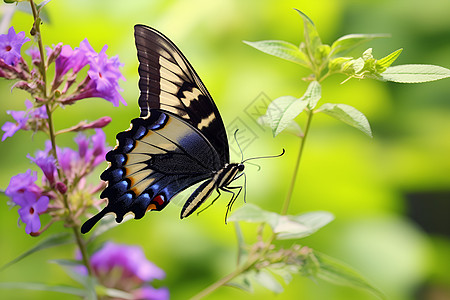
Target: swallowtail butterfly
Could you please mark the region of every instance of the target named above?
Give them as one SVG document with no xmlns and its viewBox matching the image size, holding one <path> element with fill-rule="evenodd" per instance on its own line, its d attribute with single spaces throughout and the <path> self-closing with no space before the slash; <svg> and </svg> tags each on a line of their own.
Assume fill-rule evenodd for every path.
<svg viewBox="0 0 450 300">
<path fill-rule="evenodd" d="M 101 179 L 109 183 L 100 196 L 108 199 L 107 206 L 96 215 L 84 223 L 81 229 L 82 233 L 88 232 L 106 213 L 115 213 L 117 222 L 121 222 L 125 214 L 132 212 L 136 220 L 142 218 L 147 211 L 161 211 L 174 196 L 192 185 L 202 182 L 186 201 L 181 212 L 181 218 L 187 217 L 199 208 L 215 189 L 220 194 L 220 190 L 234 194 L 228 205 L 228 211 L 243 188 L 241 186 L 229 186 L 232 181 L 239 177 L 244 169 L 243 163 L 229 163 L 229 148 L 226 131 L 221 116 L 208 91 L 191 65 L 179 49 L 166 37 L 155 29 L 142 25 L 135 25 L 135 39 L 139 63 L 140 117 L 133 119 L 128 130 L 117 134 L 117 146 L 105 156 L 110 165 L 101 175 Z"/>
</svg>

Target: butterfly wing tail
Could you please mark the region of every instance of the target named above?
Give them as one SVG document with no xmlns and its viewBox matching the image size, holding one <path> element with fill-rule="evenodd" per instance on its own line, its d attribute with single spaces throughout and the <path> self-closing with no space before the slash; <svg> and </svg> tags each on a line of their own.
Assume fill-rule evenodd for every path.
<svg viewBox="0 0 450 300">
<path fill-rule="evenodd" d="M 91 230 L 96 223 L 98 223 L 109 211 L 108 206 L 91 218 L 84 223 L 81 228 L 81 233 L 84 234 L 85 234 Z"/>
</svg>

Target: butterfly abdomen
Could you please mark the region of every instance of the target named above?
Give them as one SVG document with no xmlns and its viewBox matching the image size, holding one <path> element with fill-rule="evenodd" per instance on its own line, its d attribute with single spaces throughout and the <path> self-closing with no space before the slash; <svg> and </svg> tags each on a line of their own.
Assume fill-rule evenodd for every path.
<svg viewBox="0 0 450 300">
<path fill-rule="evenodd" d="M 194 191 L 186 202 L 181 212 L 180 219 L 187 217 L 199 208 L 209 197 L 214 190 L 217 190 L 220 196 L 219 188 L 228 191 L 226 188 L 244 169 L 244 164 L 233 163 L 232 164 L 228 164 L 223 168 L 214 174 L 215 175 L 211 179 L 204 182 Z M 212 201 L 213 203 L 217 198 Z"/>
</svg>

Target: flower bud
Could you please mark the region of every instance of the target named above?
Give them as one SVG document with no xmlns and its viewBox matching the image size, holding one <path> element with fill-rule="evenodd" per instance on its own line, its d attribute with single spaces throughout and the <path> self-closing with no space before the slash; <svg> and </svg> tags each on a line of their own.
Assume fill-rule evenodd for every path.
<svg viewBox="0 0 450 300">
<path fill-rule="evenodd" d="M 57 182 L 56 184 L 56 188 L 61 194 L 65 194 L 67 191 L 67 186 L 62 182 Z"/>
</svg>

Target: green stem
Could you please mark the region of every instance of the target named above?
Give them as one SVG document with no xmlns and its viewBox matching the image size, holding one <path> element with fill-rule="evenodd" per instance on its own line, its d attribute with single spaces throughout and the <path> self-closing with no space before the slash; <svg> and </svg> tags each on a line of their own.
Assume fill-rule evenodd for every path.
<svg viewBox="0 0 450 300">
<path fill-rule="evenodd" d="M 90 276 L 93 276 L 94 274 L 91 264 L 90 265 L 89 255 L 88 255 L 85 241 L 82 237 L 81 235 L 79 226 L 75 225 L 74 224 L 72 228 L 81 253 L 83 263 L 86 267 Z"/>
<path fill-rule="evenodd" d="M 236 277 L 243 272 L 243 270 L 239 268 L 234 271 L 206 288 L 196 295 L 193 297 L 189 299 L 194 300 L 198 300 L 203 298 L 210 294 Z"/>
<path fill-rule="evenodd" d="M 249 258 L 246 263 L 229 274 L 206 288 L 196 295 L 189 299 L 192 300 L 198 300 L 203 298 L 214 292 L 214 291 L 223 286 L 241 274 L 247 271 L 258 261 L 261 256 L 261 254 L 255 253 L 252 254 L 254 255 L 250 255 Z"/>
<path fill-rule="evenodd" d="M 43 94 L 44 92 L 44 97 L 46 100 L 47 94 L 47 90 L 46 69 L 44 55 L 44 49 L 41 36 L 40 29 L 40 22 L 38 12 L 35 5 L 33 0 L 30 0 L 30 3 L 34 19 L 34 28 L 35 32 L 34 33 L 37 37 L 37 38 L 39 49 L 41 59 L 40 64 L 40 69 L 42 77 L 43 77 L 44 87 Z"/>
<path fill-rule="evenodd" d="M 45 56 L 40 29 L 40 24 L 38 12 L 35 4 L 33 0 L 30 0 L 30 3 L 34 19 L 34 26 L 35 34 L 37 38 L 41 60 L 40 61 L 40 73 L 41 73 L 44 85 L 43 92 L 43 98 L 47 100 L 47 83 L 46 72 L 47 68 L 45 64 Z M 45 106 L 48 118 L 49 133 L 52 146 L 51 153 L 57 160 L 56 149 L 56 144 L 55 135 L 50 104 L 47 102 Z"/>
<path fill-rule="evenodd" d="M 34 18 L 34 32 L 37 37 L 41 59 L 40 64 L 40 70 L 44 84 L 43 93 L 43 97 L 46 101 L 45 106 L 48 117 L 47 120 L 49 128 L 49 133 L 52 146 L 51 153 L 55 159 L 58 166 L 59 164 L 56 149 L 56 138 L 52 115 L 52 109 L 48 99 L 47 88 L 47 78 L 46 74 L 47 68 L 45 64 L 45 56 L 40 29 L 40 18 L 35 4 L 33 0 L 29 0 Z M 79 227 L 73 219 L 73 214 L 66 195 L 62 195 L 64 204 L 67 210 L 69 220 L 75 236 L 77 244 L 81 252 L 83 262 L 87 269 L 90 276 L 93 276 L 93 270 L 90 263 L 85 242 L 80 233 Z M 63 174 L 58 167 L 58 172 L 59 178 L 63 178 Z"/>
<path fill-rule="evenodd" d="M 262 232 L 266 223 L 262 223 L 258 228 L 258 238 L 259 242 L 253 247 L 248 256 L 247 261 L 231 273 L 212 284 L 190 299 L 191 300 L 198 300 L 209 295 L 219 288 L 225 285 L 232 280 L 238 276 L 246 272 L 252 268 L 256 263 L 264 259 L 271 248 L 272 244 L 276 237 L 276 234 L 273 234 L 267 242 L 262 242 Z"/>
<path fill-rule="evenodd" d="M 310 110 L 307 111 L 308 115 L 304 133 L 303 138 L 301 138 L 299 150 L 297 158 L 295 165 L 293 174 L 290 186 L 285 200 L 283 204 L 283 207 L 281 213 L 282 215 L 286 215 L 288 211 L 296 181 L 297 176 L 301 159 L 303 152 L 307 136 L 308 136 L 310 125 L 312 120 L 313 112 Z"/>
</svg>

